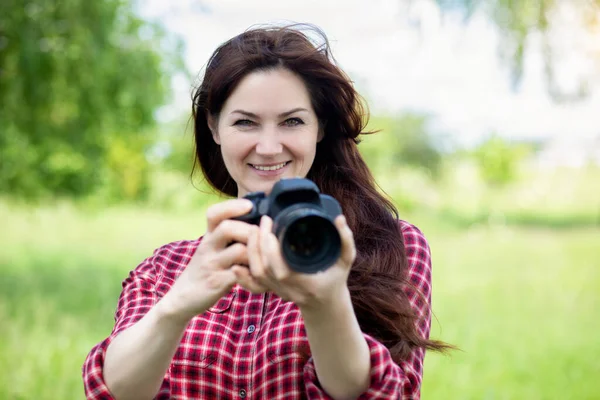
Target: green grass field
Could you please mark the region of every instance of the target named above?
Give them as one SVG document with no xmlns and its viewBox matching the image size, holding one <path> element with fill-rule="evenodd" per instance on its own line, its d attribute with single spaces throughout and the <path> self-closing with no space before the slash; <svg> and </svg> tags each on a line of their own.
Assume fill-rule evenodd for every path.
<svg viewBox="0 0 600 400">
<path fill-rule="evenodd" d="M 432 336 L 454 344 L 462 349 L 445 356 L 429 353 L 426 360 L 422 399 L 600 399 L 600 228 L 584 228 L 555 230 L 481 225 L 466 229 L 423 215 L 413 215 L 409 220 L 422 228 L 431 243 L 434 260 L 434 319 Z M 169 241 L 200 236 L 204 231 L 203 209 L 193 213 L 164 212 L 122 207 L 82 212 L 69 205 L 37 208 L 10 206 L 0 202 L 1 238 L 0 258 L 0 399 L 83 399 L 80 369 L 87 351 L 109 333 L 121 281 L 132 268 L 157 247 Z"/>
</svg>

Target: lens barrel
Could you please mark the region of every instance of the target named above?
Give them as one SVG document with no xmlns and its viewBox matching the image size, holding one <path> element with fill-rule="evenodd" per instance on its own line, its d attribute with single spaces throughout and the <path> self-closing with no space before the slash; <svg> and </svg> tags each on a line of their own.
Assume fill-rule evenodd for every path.
<svg viewBox="0 0 600 400">
<path fill-rule="evenodd" d="M 319 208 L 312 204 L 306 203 L 298 203 L 283 210 L 276 218 L 274 222 L 274 232 L 281 245 L 282 254 L 289 267 L 298 272 L 305 273 L 315 273 L 325 270 L 335 263 L 341 254 L 341 238 L 331 218 Z"/>
</svg>

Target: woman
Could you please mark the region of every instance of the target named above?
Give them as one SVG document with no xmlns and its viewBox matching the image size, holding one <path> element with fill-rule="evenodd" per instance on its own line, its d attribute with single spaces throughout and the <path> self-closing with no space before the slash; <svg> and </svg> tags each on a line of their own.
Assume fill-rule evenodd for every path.
<svg viewBox="0 0 600 400">
<path fill-rule="evenodd" d="M 377 192 L 374 180 L 358 151 L 358 135 L 364 132 L 364 115 L 359 98 L 347 76 L 332 61 L 324 34 L 324 45 L 316 46 L 295 26 L 250 30 L 221 45 L 210 59 L 202 82 L 192 98 L 197 160 L 207 181 L 218 191 L 238 199 L 227 200 L 207 210 L 207 233 L 200 239 L 166 244 L 143 262 L 125 280 L 116 315 L 116 324 L 110 336 L 91 350 L 83 369 L 86 394 L 91 399 L 248 398 L 370 399 L 419 398 L 425 349 L 444 350 L 444 344 L 428 340 L 430 324 L 431 267 L 428 243 L 416 227 L 398 219 L 394 206 Z M 344 213 L 334 221 L 342 239 L 342 254 L 333 266 L 317 275 L 293 272 L 283 261 L 277 240 L 271 232 L 272 221 L 264 216 L 259 227 L 232 219 L 251 210 L 251 202 L 240 198 L 253 191 L 269 192 L 277 180 L 291 177 L 306 177 L 340 202 Z"/>
</svg>

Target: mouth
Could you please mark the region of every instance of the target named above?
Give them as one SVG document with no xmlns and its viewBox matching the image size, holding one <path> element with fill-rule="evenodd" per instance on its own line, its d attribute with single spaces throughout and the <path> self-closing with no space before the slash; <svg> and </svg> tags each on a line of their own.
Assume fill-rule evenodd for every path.
<svg viewBox="0 0 600 400">
<path fill-rule="evenodd" d="M 287 161 L 282 163 L 271 165 L 267 165 L 249 164 L 251 167 L 257 170 L 262 171 L 276 171 L 281 169 L 288 165 L 292 161 Z"/>
</svg>

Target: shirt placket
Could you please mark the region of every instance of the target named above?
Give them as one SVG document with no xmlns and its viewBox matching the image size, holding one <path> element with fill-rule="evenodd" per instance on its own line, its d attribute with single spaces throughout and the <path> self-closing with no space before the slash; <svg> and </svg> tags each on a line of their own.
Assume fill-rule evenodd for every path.
<svg viewBox="0 0 600 400">
<path fill-rule="evenodd" d="M 246 312 L 248 316 L 246 320 L 244 328 L 245 332 L 242 336 L 242 341 L 241 345 L 244 349 L 243 353 L 248 355 L 246 373 L 244 376 L 240 376 L 238 392 L 239 399 L 247 399 L 252 397 L 252 378 L 255 366 L 255 351 L 259 333 L 262 326 L 267 294 L 252 294 L 246 304 Z M 249 311 L 253 309 L 258 311 L 256 312 Z"/>
</svg>

